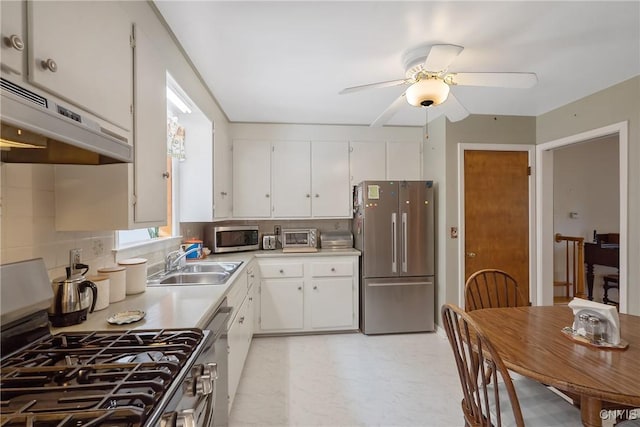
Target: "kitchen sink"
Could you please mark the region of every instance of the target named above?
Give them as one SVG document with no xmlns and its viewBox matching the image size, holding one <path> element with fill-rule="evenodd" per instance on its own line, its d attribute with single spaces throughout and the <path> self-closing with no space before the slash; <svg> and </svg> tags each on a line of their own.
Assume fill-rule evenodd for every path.
<svg viewBox="0 0 640 427">
<path fill-rule="evenodd" d="M 148 286 L 176 285 L 224 285 L 242 263 L 240 260 L 239 262 L 202 262 L 190 263 L 181 269 L 168 273 L 161 271 L 152 275 L 147 278 L 147 282 Z"/>
</svg>

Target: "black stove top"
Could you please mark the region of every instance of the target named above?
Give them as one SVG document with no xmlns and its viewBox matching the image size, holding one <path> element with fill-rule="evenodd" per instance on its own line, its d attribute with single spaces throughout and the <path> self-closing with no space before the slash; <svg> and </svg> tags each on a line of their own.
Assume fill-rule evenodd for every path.
<svg viewBox="0 0 640 427">
<path fill-rule="evenodd" d="M 184 376 L 184 368 L 204 338 L 204 333 L 198 329 L 166 329 L 158 330 L 102 331 L 83 333 L 69 333 L 46 337 L 27 346 L 1 360 L 0 409 L 2 426 L 27 425 L 39 426 L 144 425 L 174 382 L 180 383 L 179 376 Z"/>
</svg>

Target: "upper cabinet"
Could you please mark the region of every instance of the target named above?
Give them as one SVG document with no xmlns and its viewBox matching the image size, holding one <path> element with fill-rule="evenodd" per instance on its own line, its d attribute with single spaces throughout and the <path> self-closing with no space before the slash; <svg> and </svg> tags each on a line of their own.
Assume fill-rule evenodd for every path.
<svg viewBox="0 0 640 427">
<path fill-rule="evenodd" d="M 235 140 L 233 144 L 233 218 L 306 218 L 313 217 L 338 218 L 351 216 L 349 174 L 349 149 L 347 141 L 279 141 Z"/>
<path fill-rule="evenodd" d="M 231 217 L 232 213 L 232 202 L 233 198 L 232 181 L 232 167 L 233 155 L 231 142 L 226 132 L 214 131 L 215 135 L 214 150 L 214 219 L 227 219 Z"/>
<path fill-rule="evenodd" d="M 418 141 L 350 141 L 350 148 L 351 152 L 350 161 L 351 185 L 356 185 L 363 180 L 422 180 L 422 143 Z"/>
<path fill-rule="evenodd" d="M 166 71 L 155 46 L 138 24 L 132 30 L 132 46 L 135 46 L 133 60 L 129 71 L 134 78 L 134 86 L 130 87 L 134 108 L 133 136 L 135 155 L 133 164 L 119 164 L 94 166 L 74 165 L 55 165 L 55 177 L 56 230 L 116 230 L 165 226 L 167 221 L 167 179 L 170 175 L 167 169 L 166 128 Z"/>
<path fill-rule="evenodd" d="M 271 216 L 271 145 L 268 141 L 252 140 L 233 140 L 233 218 L 266 218 Z"/>
<path fill-rule="evenodd" d="M 14 1 L 1 1 L 0 5 L 1 25 L 0 29 L 1 33 L 0 56 L 2 58 L 1 65 L 2 72 L 19 76 L 23 74 L 24 66 L 26 36 L 26 32 L 23 25 L 24 10 L 25 6 L 24 2 Z"/>
<path fill-rule="evenodd" d="M 117 2 L 70 2 L 28 1 L 27 6 L 27 46 L 29 82 L 129 132 L 132 128 L 133 58 L 133 38 L 131 21 Z M 3 37 L 5 32 L 3 15 Z"/>
<path fill-rule="evenodd" d="M 311 155 L 311 183 L 312 211 L 314 217 L 351 217 L 351 188 L 349 184 L 349 147 L 347 141 L 312 141 Z"/>
</svg>

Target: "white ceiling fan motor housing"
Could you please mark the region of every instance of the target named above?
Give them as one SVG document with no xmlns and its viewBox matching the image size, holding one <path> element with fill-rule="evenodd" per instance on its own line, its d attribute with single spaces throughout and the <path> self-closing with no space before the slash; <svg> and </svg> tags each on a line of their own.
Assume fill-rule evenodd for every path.
<svg viewBox="0 0 640 427">
<path fill-rule="evenodd" d="M 411 85 L 406 91 L 405 95 L 408 103 L 413 106 L 420 107 L 426 107 L 438 105 L 445 101 L 448 97 L 450 88 L 442 79 L 435 77 L 431 78 L 424 78 Z"/>
</svg>

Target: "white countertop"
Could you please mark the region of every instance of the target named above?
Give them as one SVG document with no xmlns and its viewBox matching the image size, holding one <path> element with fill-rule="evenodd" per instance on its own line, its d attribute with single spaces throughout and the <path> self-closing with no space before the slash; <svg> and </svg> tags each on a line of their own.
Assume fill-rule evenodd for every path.
<svg viewBox="0 0 640 427">
<path fill-rule="evenodd" d="M 51 328 L 52 333 L 104 330 L 156 329 L 167 328 L 204 328 L 226 295 L 236 279 L 240 274 L 244 274 L 246 267 L 253 258 L 263 258 L 289 256 L 327 256 L 348 255 L 359 256 L 361 252 L 355 249 L 339 250 L 322 250 L 312 253 L 284 253 L 279 249 L 211 255 L 202 261 L 243 261 L 243 263 L 225 285 L 183 285 L 161 286 L 147 286 L 145 292 L 134 295 L 128 295 L 123 301 L 112 303 L 104 310 L 89 313 L 86 321 L 73 326 L 58 328 Z M 146 312 L 145 318 L 138 322 L 122 325 L 112 325 L 107 322 L 107 318 L 119 312 L 129 310 L 141 310 Z"/>
</svg>

